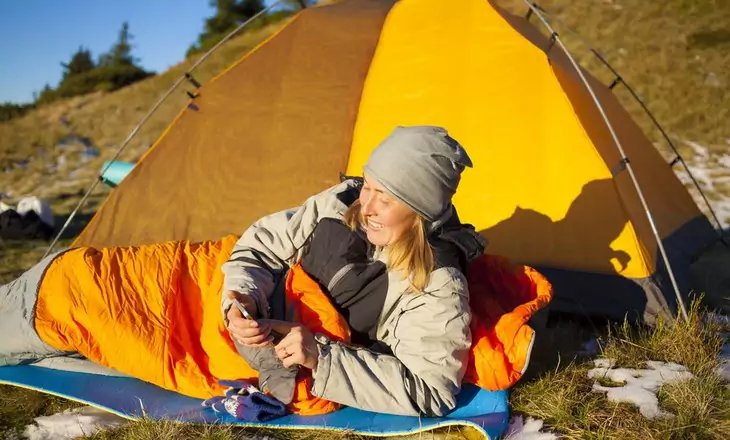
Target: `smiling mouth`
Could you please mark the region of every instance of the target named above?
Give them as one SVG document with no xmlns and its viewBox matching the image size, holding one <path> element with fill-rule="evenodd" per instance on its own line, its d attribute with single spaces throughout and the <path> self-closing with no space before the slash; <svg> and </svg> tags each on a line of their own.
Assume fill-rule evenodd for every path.
<svg viewBox="0 0 730 440">
<path fill-rule="evenodd" d="M 367 225 L 368 229 L 375 231 L 381 230 L 383 227 L 383 225 L 379 223 L 373 221 L 369 219 L 367 221 Z"/>
</svg>

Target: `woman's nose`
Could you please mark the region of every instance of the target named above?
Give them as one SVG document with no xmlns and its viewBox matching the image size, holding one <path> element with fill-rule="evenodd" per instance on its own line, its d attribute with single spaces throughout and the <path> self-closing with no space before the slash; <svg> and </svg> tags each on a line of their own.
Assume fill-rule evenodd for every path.
<svg viewBox="0 0 730 440">
<path fill-rule="evenodd" d="M 372 204 L 372 198 L 367 196 L 362 198 L 361 203 L 361 213 L 364 215 L 370 215 L 373 213 Z"/>
</svg>

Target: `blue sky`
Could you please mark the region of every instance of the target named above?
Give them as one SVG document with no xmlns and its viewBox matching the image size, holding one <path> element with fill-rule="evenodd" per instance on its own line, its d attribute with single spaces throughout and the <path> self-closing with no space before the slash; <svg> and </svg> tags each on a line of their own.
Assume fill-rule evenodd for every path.
<svg viewBox="0 0 730 440">
<path fill-rule="evenodd" d="M 128 20 L 132 36 L 133 52 L 145 69 L 160 72 L 182 60 L 189 45 L 195 42 L 204 25 L 204 19 L 214 14 L 214 8 L 209 6 L 209 0 L 0 0 L 0 102 L 30 102 L 33 98 L 33 92 L 41 90 L 46 83 L 55 88 L 62 75 L 61 62 L 67 62 L 80 45 L 91 50 L 95 60 L 113 45 L 123 22 Z"/>
</svg>

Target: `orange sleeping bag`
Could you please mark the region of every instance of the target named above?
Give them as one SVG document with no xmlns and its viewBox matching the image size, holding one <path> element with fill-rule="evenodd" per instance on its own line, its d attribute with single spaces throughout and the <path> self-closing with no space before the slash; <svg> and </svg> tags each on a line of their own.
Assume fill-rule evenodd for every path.
<svg viewBox="0 0 730 440">
<path fill-rule="evenodd" d="M 224 279 L 220 267 L 228 258 L 238 237 L 228 236 L 221 240 L 196 243 L 177 241 L 142 246 L 96 249 L 84 247 L 67 251 L 53 261 L 46 272 L 40 286 L 36 308 L 35 326 L 41 339 L 56 349 L 77 352 L 97 363 L 181 394 L 204 399 L 223 392 L 218 379 L 256 379 L 257 373 L 238 355 L 223 321 L 219 304 Z M 474 317 L 471 324 L 474 340 L 465 380 L 491 390 L 508 388 L 518 381 L 529 356 L 533 330 L 524 323 L 552 298 L 551 287 L 542 276 L 530 268 L 509 265 L 505 259 L 485 255 L 473 263 L 469 279 Z M 286 284 L 287 304 L 295 310 L 295 319 L 314 332 L 321 332 L 336 340 L 349 342 L 349 328 L 317 284 L 297 265 L 289 273 Z M 305 415 L 326 413 L 338 409 L 339 405 L 311 395 L 311 376 L 308 370 L 301 369 L 291 411 Z"/>
</svg>

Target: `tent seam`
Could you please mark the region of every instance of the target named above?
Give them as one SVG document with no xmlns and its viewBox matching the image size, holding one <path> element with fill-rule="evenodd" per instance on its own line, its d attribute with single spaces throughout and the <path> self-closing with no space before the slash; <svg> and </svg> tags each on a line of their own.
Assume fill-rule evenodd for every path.
<svg viewBox="0 0 730 440">
<path fill-rule="evenodd" d="M 385 29 L 397 2 L 393 2 L 383 20 L 377 40 L 374 46 L 373 52 L 366 70 L 365 75 L 357 104 L 356 114 L 354 116 L 354 121 L 352 129 L 352 135 L 348 152 L 344 167 L 344 172 L 346 173 L 350 166 L 350 162 L 352 155 L 352 151 L 355 144 L 355 136 L 360 118 L 362 106 L 363 98 L 368 87 L 367 85 L 370 77 L 371 70 L 381 46 L 381 42 L 384 30 Z"/>
</svg>

